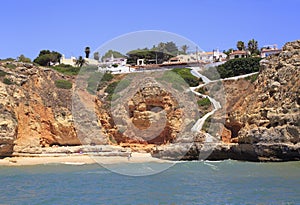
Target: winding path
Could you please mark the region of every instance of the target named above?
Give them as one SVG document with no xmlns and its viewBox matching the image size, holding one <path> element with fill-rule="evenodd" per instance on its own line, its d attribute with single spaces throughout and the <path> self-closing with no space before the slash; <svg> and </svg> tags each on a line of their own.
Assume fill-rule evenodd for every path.
<svg viewBox="0 0 300 205">
<path fill-rule="evenodd" d="M 237 76 L 223 79 L 213 80 L 213 81 L 209 79 L 205 76 L 199 73 L 196 69 L 196 67 L 191 67 L 191 74 L 194 75 L 194 76 L 202 79 L 204 83 L 196 87 L 190 87 L 191 90 L 195 95 L 200 96 L 204 98 L 208 98 L 213 105 L 214 109 L 211 111 L 205 114 L 204 116 L 197 120 L 197 121 L 193 127 L 192 126 L 192 131 L 197 132 L 201 130 L 204 124 L 204 123 L 207 119 L 209 117 L 215 113 L 218 110 L 222 108 L 220 102 L 219 102 L 213 98 L 207 95 L 202 94 L 198 92 L 195 90 L 206 85 L 213 82 L 229 80 L 235 80 L 246 77 L 251 76 L 258 73 L 258 72 Z M 205 143 L 213 142 L 215 138 L 216 137 L 214 137 L 208 133 L 205 133 L 206 139 L 205 138 Z"/>
</svg>

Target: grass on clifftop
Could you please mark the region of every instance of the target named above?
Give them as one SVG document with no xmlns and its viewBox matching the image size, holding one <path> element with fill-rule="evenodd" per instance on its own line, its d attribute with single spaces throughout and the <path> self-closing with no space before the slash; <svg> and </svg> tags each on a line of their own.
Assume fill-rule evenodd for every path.
<svg viewBox="0 0 300 205">
<path fill-rule="evenodd" d="M 189 68 L 175 68 L 171 70 L 163 72 L 163 74 L 161 78 L 158 78 L 158 79 L 166 82 L 171 84 L 173 88 L 179 91 L 183 91 L 188 86 L 186 85 L 187 83 L 189 87 L 194 87 L 198 86 L 201 81 L 202 83 L 202 79 L 200 78 L 198 78 L 192 75 Z"/>
<path fill-rule="evenodd" d="M 108 93 L 107 100 L 110 101 L 118 99 L 121 96 L 118 93 L 122 91 L 130 85 L 130 81 L 128 79 L 124 79 L 120 81 L 111 82 L 113 83 L 109 84 L 105 90 L 106 93 Z"/>
<path fill-rule="evenodd" d="M 70 65 L 61 64 L 53 67 L 51 67 L 51 68 L 63 74 L 68 75 L 78 75 L 79 71 L 80 71 L 80 67 L 74 67 Z"/>
<path fill-rule="evenodd" d="M 98 70 L 98 67 L 96 66 L 90 66 L 76 67 L 69 65 L 64 64 L 60 64 L 58 65 L 49 67 L 65 75 L 78 75 L 79 73 L 94 72 Z"/>
<path fill-rule="evenodd" d="M 72 87 L 72 83 L 70 81 L 64 80 L 57 80 L 56 79 L 55 84 L 57 88 L 66 89 L 71 89 Z"/>
<path fill-rule="evenodd" d="M 184 79 L 184 80 L 190 87 L 194 87 L 198 86 L 201 81 L 202 83 L 202 79 L 200 78 L 198 78 L 191 74 L 191 69 L 187 68 L 176 68 L 171 70 L 173 71 L 171 72 L 174 72 Z"/>
<path fill-rule="evenodd" d="M 96 72 L 91 75 L 90 76 L 87 81 L 88 82 L 87 91 L 92 94 L 95 94 L 96 92 L 96 91 L 100 90 L 106 86 L 112 79 L 113 81 L 114 76 L 109 72 L 104 73 L 104 74 L 100 72 Z"/>
</svg>

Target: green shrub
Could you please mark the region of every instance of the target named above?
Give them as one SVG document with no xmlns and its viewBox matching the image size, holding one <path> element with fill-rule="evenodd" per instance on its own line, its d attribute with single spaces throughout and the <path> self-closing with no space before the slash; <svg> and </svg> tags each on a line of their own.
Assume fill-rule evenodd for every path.
<svg viewBox="0 0 300 205">
<path fill-rule="evenodd" d="M 15 61 L 15 59 L 13 58 L 7 58 L 5 59 L 1 59 L 1 61 L 4 61 L 2 62 L 7 61 Z"/>
<path fill-rule="evenodd" d="M 259 63 L 261 59 L 262 58 L 254 57 L 252 58 L 239 58 L 230 60 L 225 63 L 221 65 L 217 66 L 217 70 L 219 73 L 221 78 L 226 78 L 250 73 L 259 71 L 259 67 L 260 67 Z"/>
<path fill-rule="evenodd" d="M 94 94 L 97 92 L 95 91 L 101 90 L 105 85 L 106 87 L 107 83 L 111 81 L 114 77 L 110 72 L 103 73 L 97 72 L 91 74 L 87 81 L 88 82 L 87 91 L 92 94 Z"/>
<path fill-rule="evenodd" d="M 112 83 L 108 85 L 104 92 L 108 93 L 107 100 L 110 101 L 118 99 L 121 96 L 117 93 L 122 91 L 130 85 L 130 81 L 128 79 L 124 79 L 124 80 L 112 82 Z"/>
<path fill-rule="evenodd" d="M 105 92 L 109 94 L 110 95 L 112 95 L 116 88 L 119 82 L 117 81 L 114 82 L 108 85 L 106 89 L 105 88 Z"/>
<path fill-rule="evenodd" d="M 15 69 L 17 66 L 11 63 L 9 63 L 5 65 L 5 67 L 11 69 Z"/>
<path fill-rule="evenodd" d="M 184 80 L 190 87 L 194 87 L 198 86 L 201 81 L 202 83 L 202 79 L 200 78 L 198 78 L 191 74 L 191 69 L 187 68 L 176 68 L 171 70 L 173 71 L 171 72 L 174 72 L 184 79 Z"/>
<path fill-rule="evenodd" d="M 165 71 L 163 75 L 159 80 L 162 80 L 166 82 L 171 83 L 173 88 L 182 92 L 184 85 L 188 84 L 190 86 L 194 87 L 198 85 L 203 80 L 200 78 L 198 78 L 192 75 L 190 72 L 191 69 L 185 68 L 176 68 L 169 71 Z"/>
<path fill-rule="evenodd" d="M 7 73 L 1 70 L 0 71 L 0 77 L 2 77 L 6 76 Z"/>
<path fill-rule="evenodd" d="M 64 80 L 57 80 L 56 79 L 55 84 L 57 88 L 66 89 L 71 89 L 72 87 L 72 83 L 70 81 Z"/>
<path fill-rule="evenodd" d="M 51 67 L 55 70 L 63 74 L 68 75 L 77 75 L 79 73 L 80 69 L 79 67 L 74 67 L 70 65 L 61 64 L 59 65 L 53 67 Z"/>
<path fill-rule="evenodd" d="M 203 98 L 199 100 L 198 99 L 197 104 L 200 106 L 210 106 L 211 104 L 210 100 L 207 98 Z"/>
<path fill-rule="evenodd" d="M 245 79 L 250 81 L 251 83 L 255 82 L 255 81 L 257 78 L 258 77 L 258 73 L 255 74 L 250 76 L 247 76 Z"/>
<path fill-rule="evenodd" d="M 109 137 L 109 141 L 113 143 L 113 144 L 117 144 L 117 142 L 114 137 L 110 136 Z"/>
<path fill-rule="evenodd" d="M 13 84 L 13 81 L 9 80 L 11 79 L 5 78 L 3 79 L 3 83 L 9 85 Z"/>
<path fill-rule="evenodd" d="M 90 65 L 85 66 L 81 67 L 81 72 L 94 72 L 98 71 L 98 67 L 96 66 Z"/>
<path fill-rule="evenodd" d="M 115 90 L 115 94 L 116 93 L 120 92 L 126 88 L 130 85 L 130 81 L 127 79 L 126 79 L 119 81 L 119 82 Z"/>
<path fill-rule="evenodd" d="M 210 116 L 209 116 L 204 123 L 202 129 L 203 131 L 208 132 L 209 130 L 209 128 L 211 124 L 212 120 Z"/>
<path fill-rule="evenodd" d="M 196 90 L 196 91 L 202 94 L 206 94 L 207 92 L 207 88 L 203 87 L 201 87 Z"/>
<path fill-rule="evenodd" d="M 31 62 L 31 59 L 26 57 L 22 54 L 16 59 L 20 62 L 29 63 Z"/>
<path fill-rule="evenodd" d="M 106 72 L 106 74 L 105 72 L 101 80 L 101 81 L 106 82 L 107 82 L 111 81 L 114 77 L 110 72 Z"/>
</svg>

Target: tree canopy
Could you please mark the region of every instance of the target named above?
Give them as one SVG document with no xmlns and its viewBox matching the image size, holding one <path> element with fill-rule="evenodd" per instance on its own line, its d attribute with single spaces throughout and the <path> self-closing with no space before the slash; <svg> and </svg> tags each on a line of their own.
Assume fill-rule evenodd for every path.
<svg viewBox="0 0 300 205">
<path fill-rule="evenodd" d="M 17 60 L 21 62 L 28 63 L 32 62 L 31 61 L 31 59 L 26 57 L 22 54 L 18 57 L 17 56 Z"/>
<path fill-rule="evenodd" d="M 50 63 L 55 63 L 60 62 L 60 59 L 62 56 L 59 52 L 47 50 L 44 50 L 40 51 L 40 52 L 38 57 L 34 59 L 34 62 L 42 66 L 50 66 Z"/>
<path fill-rule="evenodd" d="M 137 59 L 145 59 L 145 63 L 147 64 L 156 63 L 164 63 L 162 62 L 167 61 L 172 57 L 176 56 L 179 54 L 184 53 L 184 50 L 186 51 L 188 47 L 186 45 L 181 48 L 183 51 L 179 51 L 177 46 L 174 42 L 170 41 L 172 42 L 160 42 L 159 44 L 155 45 L 150 49 L 146 48 L 133 50 L 128 52 L 127 54 L 128 58 L 127 63 L 132 64 L 136 64 Z"/>
<path fill-rule="evenodd" d="M 237 44 L 237 49 L 241 51 L 241 50 L 245 50 L 245 43 L 242 41 L 238 41 Z"/>
<path fill-rule="evenodd" d="M 127 59 L 127 63 L 130 64 L 136 64 L 138 58 L 139 59 L 145 59 L 145 63 L 148 64 L 153 64 L 157 62 L 158 64 L 163 63 L 163 62 L 168 60 L 168 59 L 173 56 L 171 55 L 170 54 L 158 51 L 150 50 L 142 49 L 144 50 L 137 49 L 139 50 L 134 50 L 127 53 L 128 58 Z"/>
<path fill-rule="evenodd" d="M 117 51 L 112 50 L 108 50 L 102 57 L 102 59 L 101 57 L 102 61 L 106 58 L 110 58 L 113 54 L 114 58 L 123 58 L 126 56 Z"/>
<path fill-rule="evenodd" d="M 99 61 L 100 57 L 100 56 L 99 52 L 95 52 L 93 55 L 94 59 Z"/>
<path fill-rule="evenodd" d="M 153 46 L 152 50 L 155 51 L 166 53 L 172 56 L 174 56 L 178 55 L 179 51 L 177 46 L 176 45 L 173 41 L 169 42 L 165 42 L 167 43 L 161 42 L 156 46 Z"/>
<path fill-rule="evenodd" d="M 250 51 L 251 55 L 255 54 L 259 54 L 258 46 L 258 42 L 256 40 L 252 39 L 250 41 L 249 39 L 248 46 L 248 50 Z"/>
<path fill-rule="evenodd" d="M 185 54 L 186 54 L 189 47 L 187 45 L 183 45 L 182 44 L 181 49 L 184 55 Z"/>
</svg>

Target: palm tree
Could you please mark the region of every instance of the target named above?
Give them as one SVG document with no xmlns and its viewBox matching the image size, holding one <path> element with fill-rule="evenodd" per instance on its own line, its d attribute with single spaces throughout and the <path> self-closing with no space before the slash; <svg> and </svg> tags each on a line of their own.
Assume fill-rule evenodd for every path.
<svg viewBox="0 0 300 205">
<path fill-rule="evenodd" d="M 188 47 L 187 45 L 183 45 L 182 47 L 181 45 L 181 48 L 184 54 L 186 54 Z"/>
<path fill-rule="evenodd" d="M 83 57 L 81 56 L 79 56 L 79 57 L 76 61 L 75 65 L 81 67 L 86 63 Z"/>
<path fill-rule="evenodd" d="M 241 51 L 241 50 L 245 50 L 245 45 L 243 41 L 238 41 L 237 44 L 237 49 Z"/>
<path fill-rule="evenodd" d="M 90 51 L 90 47 L 86 47 L 85 50 L 86 59 L 87 58 L 89 58 Z"/>
<path fill-rule="evenodd" d="M 250 51 L 251 55 L 257 52 L 258 50 L 258 42 L 256 40 L 252 39 L 250 41 L 249 39 L 248 46 L 248 50 Z"/>
</svg>

